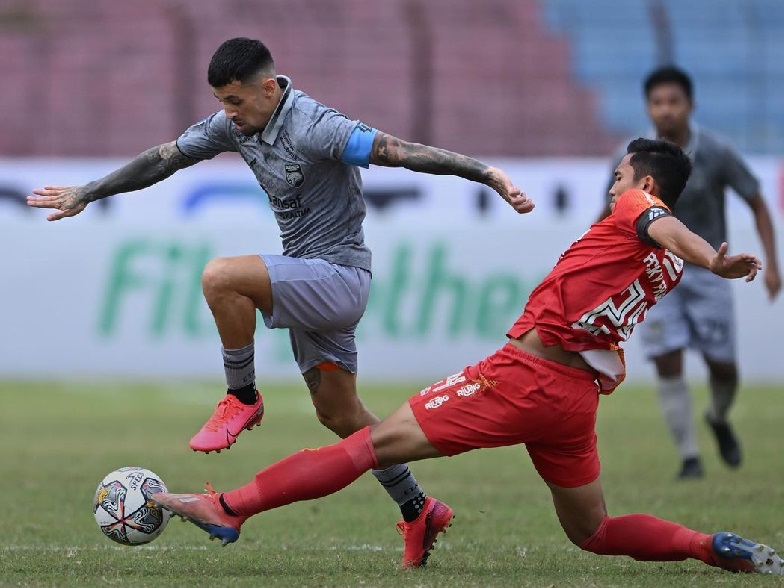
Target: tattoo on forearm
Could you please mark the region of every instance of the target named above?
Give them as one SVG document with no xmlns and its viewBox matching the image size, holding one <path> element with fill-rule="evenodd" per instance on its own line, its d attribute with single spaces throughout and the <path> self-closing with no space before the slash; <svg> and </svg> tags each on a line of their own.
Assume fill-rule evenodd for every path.
<svg viewBox="0 0 784 588">
<path fill-rule="evenodd" d="M 415 143 L 406 142 L 386 134 L 381 134 L 371 153 L 371 162 L 377 165 L 392 167 L 403 167 L 415 171 L 439 175 L 454 175 L 485 184 L 488 180 L 488 166 L 482 162 L 466 156 L 445 150 Z"/>
<path fill-rule="evenodd" d="M 104 177 L 86 185 L 82 197 L 87 203 L 116 194 L 143 189 L 161 181 L 181 169 L 194 165 L 198 160 L 192 159 L 184 155 L 177 147 L 175 142 L 171 142 L 148 149 L 127 164 Z"/>
<path fill-rule="evenodd" d="M 315 395 L 319 390 L 321 382 L 321 371 L 317 368 L 311 368 L 310 370 L 306 371 L 303 375 L 306 384 L 309 390 L 311 395 Z"/>
</svg>

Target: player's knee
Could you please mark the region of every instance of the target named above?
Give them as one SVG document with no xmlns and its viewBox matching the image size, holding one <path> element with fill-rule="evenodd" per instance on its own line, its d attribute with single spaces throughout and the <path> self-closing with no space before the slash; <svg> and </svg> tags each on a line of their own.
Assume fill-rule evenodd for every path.
<svg viewBox="0 0 784 588">
<path fill-rule="evenodd" d="M 231 277 L 230 264 L 229 260 L 225 258 L 216 258 L 207 263 L 202 274 L 202 289 L 205 297 L 208 301 L 215 298 L 229 289 Z"/>
<path fill-rule="evenodd" d="M 559 521 L 563 530 L 570 541 L 584 550 L 592 551 L 587 540 L 604 533 L 599 532 L 607 519 L 607 512 L 601 491 L 601 487 L 597 481 L 593 483 L 573 489 L 559 489 L 553 492 L 555 506 Z"/>
<path fill-rule="evenodd" d="M 346 413 L 339 411 L 321 410 L 317 407 L 316 414 L 320 423 L 340 437 L 345 438 L 368 425 L 369 424 L 362 414 L 356 412 Z"/>
<path fill-rule="evenodd" d="M 604 529 L 607 523 L 607 514 L 598 520 L 593 519 L 583 521 L 583 524 L 572 528 L 568 530 L 564 527 L 567 536 L 572 543 L 585 551 L 601 555 L 606 554 L 605 536 Z"/>
<path fill-rule="evenodd" d="M 657 373 L 660 378 L 665 378 L 670 379 L 682 377 L 682 362 L 681 351 L 678 350 L 661 355 L 654 358 L 654 361 Z"/>
<path fill-rule="evenodd" d="M 586 551 L 594 552 L 587 540 L 593 536 L 599 525 L 587 524 L 589 525 L 573 526 L 561 525 L 568 539 L 575 545 Z"/>
<path fill-rule="evenodd" d="M 738 373 L 737 366 L 733 363 L 723 363 L 708 361 L 708 366 L 711 377 L 728 382 L 737 382 L 738 378 Z"/>
<path fill-rule="evenodd" d="M 365 427 L 377 423 L 378 419 L 366 409 L 358 397 L 344 397 L 343 402 L 335 402 L 333 397 L 328 403 L 319 401 L 327 395 L 313 396 L 314 405 L 319 422 L 324 426 L 342 438 L 344 438 Z"/>
</svg>

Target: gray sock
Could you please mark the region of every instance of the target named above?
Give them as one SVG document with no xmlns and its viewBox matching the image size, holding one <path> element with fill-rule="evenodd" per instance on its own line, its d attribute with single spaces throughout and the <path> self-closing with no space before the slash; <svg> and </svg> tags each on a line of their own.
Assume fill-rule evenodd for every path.
<svg viewBox="0 0 784 588">
<path fill-rule="evenodd" d="M 722 424 L 726 422 L 728 412 L 734 401 L 737 390 L 737 382 L 734 378 L 729 380 L 714 378 L 712 375 L 709 379 L 711 397 L 711 402 L 708 411 L 709 418 L 713 423 Z"/>
<path fill-rule="evenodd" d="M 687 386 L 683 378 L 660 378 L 658 384 L 658 388 L 661 410 L 682 459 L 690 458 L 699 456 L 699 451 L 696 439 L 696 432 L 693 419 L 692 400 Z"/>
<path fill-rule="evenodd" d="M 226 379 L 227 385 L 229 389 L 236 390 L 253 384 L 255 380 L 254 349 L 254 343 L 239 349 L 222 349 Z"/>
<path fill-rule="evenodd" d="M 425 500 L 425 496 L 408 466 L 404 464 L 398 464 L 382 470 L 376 469 L 372 470 L 373 474 L 383 486 L 393 500 L 400 506 L 405 518 L 414 518 L 421 510 Z"/>
</svg>

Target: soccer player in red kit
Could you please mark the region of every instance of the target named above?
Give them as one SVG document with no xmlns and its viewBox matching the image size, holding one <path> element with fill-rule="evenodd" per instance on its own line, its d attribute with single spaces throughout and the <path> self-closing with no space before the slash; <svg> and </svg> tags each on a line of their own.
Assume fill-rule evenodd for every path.
<svg viewBox="0 0 784 588">
<path fill-rule="evenodd" d="M 551 490 L 558 518 L 568 538 L 582 549 L 603 555 L 626 555 L 639 560 L 676 561 L 693 558 L 724 569 L 784 575 L 784 562 L 772 549 L 729 532 L 706 534 L 643 513 L 614 517 L 608 515 L 601 486 L 595 427 L 599 393 L 610 394 L 626 376 L 620 345 L 645 317 L 646 311 L 678 283 L 685 261 L 707 268 L 721 277 L 753 279 L 761 265 L 755 256 L 747 254 L 728 256 L 726 242 L 717 251 L 670 214 L 691 172 L 691 162 L 680 148 L 666 141 L 638 139 L 629 143 L 628 152 L 614 173 L 611 216 L 594 225 L 563 254 L 552 271 L 532 293 L 522 315 L 507 333 L 508 343 L 491 356 L 419 392 L 383 422 L 357 432 L 337 444 L 296 453 L 259 472 L 249 484 L 225 493 L 187 494 L 156 493 L 152 498 L 161 507 L 182 516 L 225 543 L 236 541 L 247 517 L 297 501 L 319 498 L 347 486 L 371 468 L 421 459 L 455 455 L 479 448 L 525 444 L 535 468 Z M 404 552 L 403 567 L 416 567 L 425 563 L 439 531 L 444 530 L 453 516 L 450 508 L 429 496 L 421 515 L 427 519 L 417 552 Z M 403 534 L 411 530 L 402 523 Z"/>
</svg>

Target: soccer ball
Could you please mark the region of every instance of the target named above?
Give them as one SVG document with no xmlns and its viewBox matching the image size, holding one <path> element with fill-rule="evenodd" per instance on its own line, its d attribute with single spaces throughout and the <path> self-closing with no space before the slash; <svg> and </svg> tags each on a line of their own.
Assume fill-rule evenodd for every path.
<svg viewBox="0 0 784 588">
<path fill-rule="evenodd" d="M 159 476 L 149 470 L 139 467 L 122 467 L 106 475 L 98 486 L 95 494 L 93 508 L 95 519 L 102 532 L 112 540 L 123 545 L 134 546 L 151 542 L 163 531 L 170 517 L 170 513 L 156 506 L 150 499 L 151 495 L 160 492 L 167 492 L 167 488 Z"/>
</svg>

